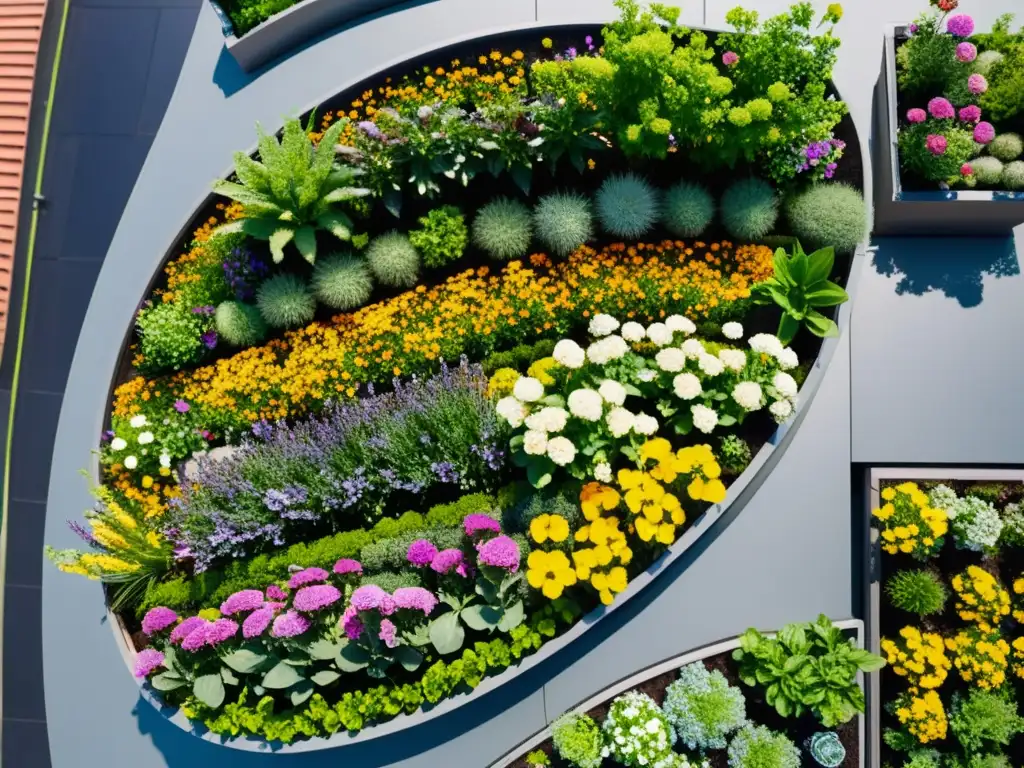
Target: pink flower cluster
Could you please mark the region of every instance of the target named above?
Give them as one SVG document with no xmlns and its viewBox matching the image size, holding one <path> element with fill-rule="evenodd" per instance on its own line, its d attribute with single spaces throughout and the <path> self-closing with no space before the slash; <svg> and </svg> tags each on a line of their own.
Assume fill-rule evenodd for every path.
<svg viewBox="0 0 1024 768">
<path fill-rule="evenodd" d="M 955 117 L 955 109 L 950 101 L 941 97 L 932 98 L 928 103 L 928 112 L 934 119 L 949 119 Z"/>
<path fill-rule="evenodd" d="M 931 134 L 926 137 L 926 147 L 930 153 L 937 156 L 945 153 L 947 149 L 947 139 L 943 135 Z"/>
<path fill-rule="evenodd" d="M 966 14 L 958 14 L 949 17 L 946 22 L 947 32 L 952 35 L 964 38 L 968 37 L 974 32 L 975 24 L 973 18 Z"/>
<path fill-rule="evenodd" d="M 424 618 L 429 617 L 438 603 L 437 597 L 430 591 L 421 587 L 411 587 L 399 588 L 391 595 L 377 585 L 364 585 L 353 592 L 349 605 L 341 619 L 341 626 L 349 640 L 360 640 L 369 625 L 379 626 L 378 636 L 390 649 L 398 646 L 397 631 L 399 624 L 413 620 L 414 616 L 403 612 L 422 613 Z"/>
</svg>

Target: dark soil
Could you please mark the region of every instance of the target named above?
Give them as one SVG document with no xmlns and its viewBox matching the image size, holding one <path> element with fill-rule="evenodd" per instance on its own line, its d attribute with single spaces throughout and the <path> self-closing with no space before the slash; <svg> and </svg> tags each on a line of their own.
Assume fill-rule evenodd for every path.
<svg viewBox="0 0 1024 768">
<path fill-rule="evenodd" d="M 797 718 L 783 718 L 764 702 L 761 690 L 746 686 L 739 680 L 730 651 L 705 659 L 703 663 L 710 670 L 719 670 L 731 684 L 741 688 L 746 699 L 746 713 L 751 722 L 786 734 L 801 748 L 804 768 L 810 768 L 817 765 L 807 751 L 804 742 L 817 732 L 827 730 L 810 715 Z M 858 718 L 835 729 L 847 751 L 847 756 L 839 768 L 854 768 L 859 765 L 859 745 Z M 672 671 L 651 679 L 632 689 L 649 695 L 660 707 L 664 701 L 666 689 L 676 678 L 676 672 Z M 553 742 L 549 739 L 520 757 L 509 768 L 529 768 L 526 758 L 528 753 L 538 749 L 550 756 L 553 768 L 572 768 L 554 752 Z M 712 768 L 729 768 L 726 750 L 716 750 L 708 754 L 707 758 Z M 612 699 L 586 712 L 600 724 L 605 718 Z M 614 768 L 620 764 L 606 759 L 601 768 Z"/>
</svg>

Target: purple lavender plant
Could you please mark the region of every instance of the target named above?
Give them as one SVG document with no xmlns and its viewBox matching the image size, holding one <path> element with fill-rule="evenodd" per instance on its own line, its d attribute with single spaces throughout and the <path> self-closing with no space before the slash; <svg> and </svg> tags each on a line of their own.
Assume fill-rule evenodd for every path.
<svg viewBox="0 0 1024 768">
<path fill-rule="evenodd" d="M 255 295 L 255 289 L 269 273 L 269 267 L 264 261 L 247 249 L 241 248 L 235 248 L 222 264 L 225 279 L 239 301 L 251 301 Z"/>
<path fill-rule="evenodd" d="M 809 174 L 814 180 L 831 179 L 834 175 L 839 160 L 843 155 L 846 143 L 833 137 L 828 139 L 811 143 L 805 146 L 794 150 L 794 164 L 797 174 Z"/>
</svg>

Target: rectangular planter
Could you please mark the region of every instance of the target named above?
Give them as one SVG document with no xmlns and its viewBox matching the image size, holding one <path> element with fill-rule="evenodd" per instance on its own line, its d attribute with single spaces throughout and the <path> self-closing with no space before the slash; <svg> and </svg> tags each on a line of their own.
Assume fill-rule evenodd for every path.
<svg viewBox="0 0 1024 768">
<path fill-rule="evenodd" d="M 874 234 L 880 236 L 926 236 L 949 235 L 984 236 L 1009 236 L 1014 227 L 1024 222 L 1024 192 L 953 190 L 906 191 L 902 188 L 897 145 L 898 110 L 896 72 L 896 40 L 906 37 L 906 25 L 892 25 L 886 30 L 880 76 L 875 91 L 875 126 L 873 142 L 874 168 Z"/>
<path fill-rule="evenodd" d="M 877 531 L 871 528 L 871 512 L 881 506 L 879 486 L 881 481 L 933 481 L 937 480 L 1024 483 L 1024 470 L 1004 469 L 967 469 L 938 467 L 922 468 L 887 467 L 871 469 L 867 474 L 864 496 L 866 507 L 864 514 L 868 541 L 863 571 L 864 576 L 862 585 L 866 609 L 864 627 L 866 649 L 880 655 L 880 626 L 881 590 L 885 575 L 882 569 L 882 556 Z M 882 710 L 880 672 L 873 672 L 868 675 L 865 683 L 867 726 L 868 735 L 865 745 L 867 753 L 866 768 L 881 768 L 881 714 Z"/>
</svg>

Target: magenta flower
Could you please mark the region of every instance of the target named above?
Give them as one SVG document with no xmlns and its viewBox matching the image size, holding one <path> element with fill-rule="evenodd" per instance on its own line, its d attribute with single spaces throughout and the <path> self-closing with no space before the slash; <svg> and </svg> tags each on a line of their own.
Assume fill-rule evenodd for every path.
<svg viewBox="0 0 1024 768">
<path fill-rule="evenodd" d="M 396 636 L 396 627 L 388 618 L 381 621 L 379 637 L 388 648 L 394 648 L 398 646 L 399 642 Z"/>
<path fill-rule="evenodd" d="M 501 529 L 500 523 L 496 520 L 488 515 L 480 513 L 469 514 L 464 520 L 463 523 L 466 535 L 471 537 L 478 533 L 485 532 L 491 532 L 500 533 Z"/>
<path fill-rule="evenodd" d="M 972 94 L 977 95 L 984 93 L 988 90 L 988 84 L 986 78 L 979 73 L 974 73 L 968 77 L 968 87 Z"/>
<path fill-rule="evenodd" d="M 238 623 L 232 620 L 221 618 L 209 625 L 206 629 L 206 644 L 213 647 L 233 637 L 237 634 L 239 627 Z"/>
<path fill-rule="evenodd" d="M 266 597 L 271 600 L 287 600 L 287 593 L 276 584 L 271 584 L 266 589 Z"/>
<path fill-rule="evenodd" d="M 172 632 L 170 636 L 170 640 L 172 644 L 181 643 L 196 629 L 206 624 L 206 620 L 198 616 L 192 616 L 181 622 Z"/>
<path fill-rule="evenodd" d="M 249 589 L 247 590 L 242 590 L 231 595 L 223 602 L 220 608 L 221 613 L 228 616 L 243 612 L 253 611 L 263 606 L 264 600 L 264 594 L 259 590 Z"/>
<path fill-rule="evenodd" d="M 180 399 L 175 401 L 173 406 L 175 410 L 179 413 L 185 413 L 190 411 L 190 405 L 187 401 Z"/>
<path fill-rule="evenodd" d="M 297 610 L 305 612 L 312 612 L 320 610 L 338 601 L 341 597 L 341 592 L 331 584 L 321 584 L 301 588 L 295 595 L 292 606 Z"/>
<path fill-rule="evenodd" d="M 928 113 L 933 117 L 937 119 L 946 119 L 955 117 L 955 111 L 953 105 L 946 99 L 942 97 L 935 97 L 928 102 Z"/>
<path fill-rule="evenodd" d="M 996 136 L 994 127 L 991 123 L 982 121 L 978 123 L 974 130 L 974 140 L 979 143 L 984 144 L 990 143 Z"/>
<path fill-rule="evenodd" d="M 275 614 L 275 609 L 269 606 L 265 606 L 256 610 L 245 619 L 242 626 L 243 638 L 250 639 L 262 635 L 274 618 Z"/>
<path fill-rule="evenodd" d="M 204 619 L 200 619 L 202 623 L 194 628 L 183 640 L 181 644 L 182 649 L 190 652 L 194 652 L 200 649 L 206 644 L 207 636 L 207 632 L 212 623 Z"/>
<path fill-rule="evenodd" d="M 293 589 L 314 583 L 321 583 L 327 580 L 329 575 L 327 571 L 321 568 L 314 567 L 310 567 L 294 573 L 289 579 L 288 586 Z"/>
<path fill-rule="evenodd" d="M 364 624 L 360 619 L 357 611 L 354 606 L 349 606 L 343 615 L 341 621 L 343 630 L 349 640 L 358 640 L 361 636 L 364 630 Z"/>
<path fill-rule="evenodd" d="M 973 175 L 973 169 L 969 163 L 964 163 L 961 167 L 960 171 L 963 176 L 967 177 Z"/>
<path fill-rule="evenodd" d="M 440 551 L 434 558 L 430 566 L 433 571 L 440 574 L 447 574 L 462 564 L 464 556 L 461 550 L 452 548 Z"/>
<path fill-rule="evenodd" d="M 931 154 L 938 156 L 944 154 L 947 148 L 947 139 L 943 135 L 931 134 L 926 137 L 926 147 Z"/>
<path fill-rule="evenodd" d="M 356 560 L 347 558 L 337 560 L 333 567 L 333 573 L 340 575 L 355 574 L 362 575 L 362 567 L 360 562 Z"/>
<path fill-rule="evenodd" d="M 369 584 L 357 588 L 351 596 L 350 605 L 358 611 L 378 610 L 384 616 L 390 615 L 396 608 L 393 597 L 377 585 Z"/>
<path fill-rule="evenodd" d="M 960 120 L 967 123 L 975 123 L 980 120 L 982 113 L 980 108 L 975 105 L 969 105 L 960 109 L 959 114 Z"/>
<path fill-rule="evenodd" d="M 517 543 L 507 536 L 502 535 L 485 542 L 478 547 L 478 563 L 507 570 L 511 573 L 515 573 L 518 569 L 521 555 Z"/>
<path fill-rule="evenodd" d="M 971 16 L 964 14 L 958 14 L 949 17 L 946 22 L 947 32 L 954 36 L 964 38 L 968 37 L 973 33 L 975 26 L 974 22 Z"/>
<path fill-rule="evenodd" d="M 923 123 L 927 118 L 927 114 L 923 109 L 917 108 L 912 108 L 906 113 L 907 120 L 912 123 Z"/>
<path fill-rule="evenodd" d="M 725 66 L 731 67 L 737 64 L 739 60 L 739 55 L 732 51 L 726 51 L 722 56 L 722 61 Z"/>
<path fill-rule="evenodd" d="M 163 665 L 165 658 L 164 654 L 157 650 L 150 648 L 146 648 L 139 652 L 136 658 L 135 669 L 135 675 L 138 679 L 146 677 L 159 667 Z"/>
<path fill-rule="evenodd" d="M 433 593 L 423 587 L 403 587 L 395 590 L 393 597 L 394 602 L 397 608 L 421 611 L 426 615 L 430 614 L 439 602 Z"/>
<path fill-rule="evenodd" d="M 311 622 L 305 617 L 292 610 L 280 615 L 275 618 L 271 632 L 272 636 L 278 638 L 293 637 L 304 633 L 310 628 Z"/>
<path fill-rule="evenodd" d="M 142 619 L 142 629 L 145 634 L 150 635 L 163 630 L 177 622 L 178 616 L 172 609 L 162 606 L 152 608 Z"/>
<path fill-rule="evenodd" d="M 418 539 L 410 544 L 407 553 L 407 559 L 410 564 L 420 567 L 431 564 L 438 551 L 434 545 L 429 541 L 425 539 Z"/>
<path fill-rule="evenodd" d="M 977 49 L 974 44 L 965 41 L 958 44 L 955 53 L 956 57 L 960 62 L 967 63 L 974 61 L 977 56 Z"/>
</svg>

